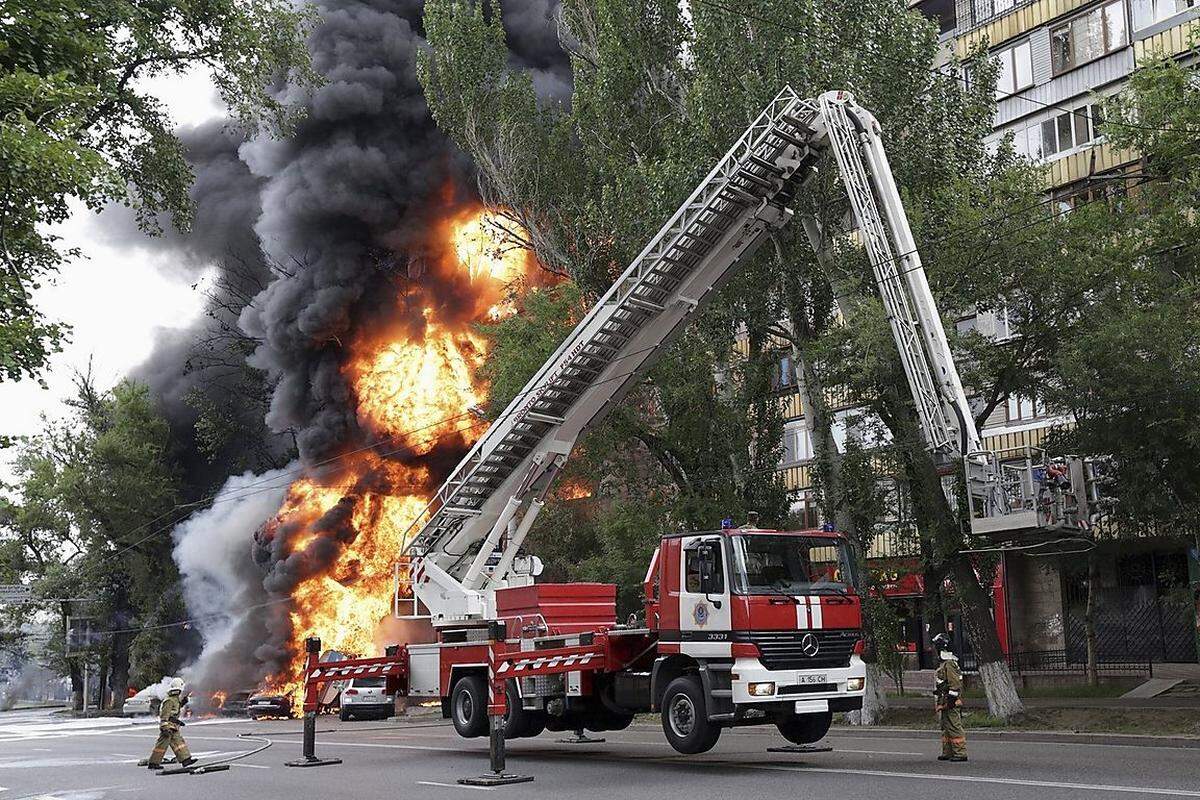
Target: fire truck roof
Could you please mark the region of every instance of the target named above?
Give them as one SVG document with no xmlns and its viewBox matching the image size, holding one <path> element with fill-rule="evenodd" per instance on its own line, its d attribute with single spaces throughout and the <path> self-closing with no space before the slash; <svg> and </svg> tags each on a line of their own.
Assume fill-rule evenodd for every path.
<svg viewBox="0 0 1200 800">
<path fill-rule="evenodd" d="M 800 536 L 835 539 L 845 539 L 846 535 L 842 532 L 817 529 L 789 530 L 779 530 L 743 527 L 708 530 L 684 531 L 662 534 L 662 539 L 687 537 L 699 535 L 767 535 Z"/>
</svg>

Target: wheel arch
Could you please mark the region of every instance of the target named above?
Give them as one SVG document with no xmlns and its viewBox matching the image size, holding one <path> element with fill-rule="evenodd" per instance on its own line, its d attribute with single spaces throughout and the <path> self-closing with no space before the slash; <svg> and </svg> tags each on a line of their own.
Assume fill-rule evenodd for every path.
<svg viewBox="0 0 1200 800">
<path fill-rule="evenodd" d="M 651 676 L 651 712 L 657 712 L 661 710 L 662 699 L 668 685 L 675 679 L 686 674 L 702 674 L 701 663 L 694 658 L 680 653 L 658 657 L 653 666 Z"/>
<path fill-rule="evenodd" d="M 483 678 L 486 686 L 487 676 L 487 664 L 457 664 L 451 666 L 445 695 L 440 698 L 442 719 L 451 719 L 451 700 L 456 683 L 464 677 L 471 675 L 477 675 Z"/>
</svg>

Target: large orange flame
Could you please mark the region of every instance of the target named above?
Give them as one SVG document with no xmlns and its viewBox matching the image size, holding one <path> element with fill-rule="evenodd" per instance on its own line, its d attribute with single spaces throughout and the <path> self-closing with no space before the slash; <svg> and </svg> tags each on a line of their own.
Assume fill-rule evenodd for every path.
<svg viewBox="0 0 1200 800">
<path fill-rule="evenodd" d="M 472 329 L 473 323 L 504 314 L 513 283 L 533 277 L 537 264 L 511 239 L 524 231 L 476 207 L 447 217 L 432 232 L 439 257 L 429 284 L 409 286 L 397 299 L 398 321 L 395 330 L 361 332 L 350 346 L 342 369 L 354 393 L 361 428 L 378 439 L 371 447 L 349 453 L 328 469 L 293 482 L 278 515 L 266 525 L 266 536 L 287 535 L 286 555 L 310 571 L 292 589 L 289 608 L 292 659 L 288 668 L 268 680 L 270 690 L 290 694 L 298 712 L 302 695 L 303 639 L 318 635 L 324 648 L 350 655 L 375 655 L 385 643 L 377 640 L 381 622 L 391 615 L 394 565 L 405 544 L 404 534 L 421 512 L 441 475 L 432 475 L 420 459 L 450 441 L 461 450 L 478 438 L 483 426 L 471 411 L 486 399 L 486 389 L 475 375 L 486 353 L 486 341 Z M 465 291 L 470 307 L 466 312 L 439 304 L 438 281 L 453 283 L 460 298 Z M 420 308 L 419 320 L 403 309 Z"/>
</svg>

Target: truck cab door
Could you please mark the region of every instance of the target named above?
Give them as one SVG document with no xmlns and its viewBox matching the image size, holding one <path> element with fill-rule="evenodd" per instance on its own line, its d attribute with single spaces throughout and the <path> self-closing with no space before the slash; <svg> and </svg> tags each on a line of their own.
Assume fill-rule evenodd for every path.
<svg viewBox="0 0 1200 800">
<path fill-rule="evenodd" d="M 679 602 L 681 653 L 699 657 L 731 657 L 731 606 L 726 554 L 722 537 L 712 536 L 697 536 L 684 539 L 682 549 Z"/>
</svg>

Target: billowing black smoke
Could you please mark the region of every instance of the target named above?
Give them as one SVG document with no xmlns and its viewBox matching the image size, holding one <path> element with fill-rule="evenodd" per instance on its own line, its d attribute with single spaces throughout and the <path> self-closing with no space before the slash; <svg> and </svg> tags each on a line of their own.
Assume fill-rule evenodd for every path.
<svg viewBox="0 0 1200 800">
<path fill-rule="evenodd" d="M 211 255 L 241 253 L 232 263 L 253 262 L 239 292 L 266 276 L 271 280 L 240 308 L 237 348 L 250 347 L 249 363 L 265 373 L 270 392 L 265 422 L 275 432 L 293 432 L 301 468 L 321 463 L 370 442 L 370 435 L 359 428 L 351 391 L 341 371 L 345 346 L 363 325 L 396 313 L 395 297 L 419 251 L 427 224 L 474 186 L 469 161 L 433 125 L 415 71 L 415 58 L 423 44 L 420 22 L 422 3 L 411 0 L 325 0 L 317 3 L 322 20 L 309 42 L 315 65 L 326 81 L 305 99 L 309 113 L 294 135 L 283 141 L 263 140 L 241 143 L 213 132 L 211 150 L 193 149 L 208 156 L 196 190 L 202 197 L 217 196 L 204 179 L 227 167 L 230 180 L 210 186 L 234 193 L 215 208 L 198 208 L 197 227 L 186 246 Z M 190 675 L 199 685 L 240 689 L 285 666 L 290 632 L 285 599 L 296 582 L 334 560 L 344 540 L 347 509 L 337 505 L 320 521 L 320 544 L 298 560 L 283 543 L 290 534 L 285 525 L 261 526 L 277 507 L 286 478 L 276 473 L 266 500 L 252 475 L 229 480 L 212 508 L 193 517 L 175 533 L 188 606 L 208 614 L 205 652 Z M 554 0 L 509 0 L 502 4 L 514 63 L 531 71 L 542 96 L 565 101 L 570 91 L 569 68 L 557 42 Z M 170 410 L 194 383 L 177 368 L 178 388 L 157 365 L 144 371 Z M 166 346 L 150 363 L 178 362 L 187 348 Z M 204 561 L 205 540 L 230 545 L 213 548 L 213 558 L 241 560 L 226 566 Z M 423 324 L 418 314 L 411 320 L 387 320 L 388 324 Z M 458 457 L 455 452 L 439 454 L 449 464 Z"/>
</svg>

